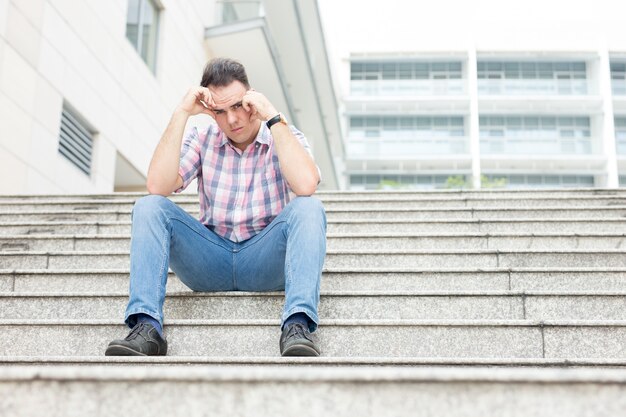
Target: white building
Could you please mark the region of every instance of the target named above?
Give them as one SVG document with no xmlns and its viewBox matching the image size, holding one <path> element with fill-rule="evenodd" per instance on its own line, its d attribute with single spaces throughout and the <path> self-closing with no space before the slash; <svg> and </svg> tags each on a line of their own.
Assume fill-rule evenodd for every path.
<svg viewBox="0 0 626 417">
<path fill-rule="evenodd" d="M 0 7 L 0 193 L 93 193 L 145 189 L 145 176 L 152 153 L 175 107 L 189 88 L 199 83 L 205 62 L 216 55 L 239 59 L 247 67 L 252 87 L 266 94 L 278 109 L 308 137 L 323 175 L 322 188 L 337 188 L 343 154 L 340 128 L 316 0 L 279 1 L 135 0 L 80 1 L 58 0 L 2 0 Z M 199 116 L 192 123 L 205 124 L 210 121 Z"/>
<path fill-rule="evenodd" d="M 502 185 L 510 187 L 614 187 L 626 185 L 626 6 L 620 1 L 602 0 L 592 3 L 577 1 L 543 1 L 513 2 L 488 0 L 474 1 L 412 2 L 389 0 L 386 4 L 348 1 L 337 4 L 325 0 L 321 2 L 342 102 L 341 112 L 346 145 L 346 183 L 353 189 L 371 189 L 392 187 L 425 188 L 460 186 L 485 186 Z M 359 18 L 348 23 L 342 17 L 351 9 L 359 9 Z"/>
</svg>

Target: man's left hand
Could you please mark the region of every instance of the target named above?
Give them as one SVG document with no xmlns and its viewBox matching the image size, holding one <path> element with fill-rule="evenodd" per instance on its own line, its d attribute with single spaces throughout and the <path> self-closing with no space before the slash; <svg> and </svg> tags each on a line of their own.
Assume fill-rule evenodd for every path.
<svg viewBox="0 0 626 417">
<path fill-rule="evenodd" d="M 262 94 L 252 89 L 246 92 L 242 99 L 242 106 L 246 111 L 251 113 L 251 119 L 259 119 L 263 121 L 266 121 L 278 114 L 278 112 L 266 97 Z"/>
</svg>

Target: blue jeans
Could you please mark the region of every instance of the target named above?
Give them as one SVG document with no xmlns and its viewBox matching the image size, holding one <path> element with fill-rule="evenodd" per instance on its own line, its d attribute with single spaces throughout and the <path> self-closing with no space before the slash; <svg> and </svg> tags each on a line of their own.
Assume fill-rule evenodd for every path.
<svg viewBox="0 0 626 417">
<path fill-rule="evenodd" d="M 135 315 L 141 313 L 149 315 L 163 324 L 163 306 L 169 266 L 186 286 L 195 291 L 207 292 L 224 291 L 285 291 L 285 301 L 282 317 L 282 323 L 294 313 L 305 313 L 310 319 L 310 330 L 314 332 L 319 322 L 317 311 L 319 302 L 321 274 L 326 251 L 326 217 L 322 203 L 314 197 L 298 197 L 292 200 L 266 228 L 250 239 L 237 244 L 216 234 L 167 198 L 157 195 L 149 195 L 138 200 L 133 208 L 130 258 L 130 297 L 125 316 L 125 323 L 132 328 L 136 322 Z"/>
</svg>

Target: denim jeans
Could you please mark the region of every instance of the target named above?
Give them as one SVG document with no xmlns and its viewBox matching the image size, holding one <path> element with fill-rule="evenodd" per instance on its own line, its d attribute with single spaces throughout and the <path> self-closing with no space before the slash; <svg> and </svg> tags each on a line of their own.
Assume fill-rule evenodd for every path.
<svg viewBox="0 0 626 417">
<path fill-rule="evenodd" d="M 294 313 L 305 313 L 310 319 L 310 330 L 314 332 L 319 322 L 317 311 L 319 302 L 321 274 L 326 251 L 326 216 L 321 202 L 314 197 L 295 197 L 264 230 L 248 240 L 236 243 L 217 235 L 166 197 L 151 194 L 138 200 L 133 208 L 132 217 L 130 268 L 130 297 L 125 316 L 125 323 L 133 328 L 136 321 L 135 314 L 144 313 L 163 323 L 163 306 L 169 266 L 186 286 L 195 291 L 207 292 L 224 291 L 285 291 L 285 301 L 282 317 L 282 323 Z"/>
</svg>

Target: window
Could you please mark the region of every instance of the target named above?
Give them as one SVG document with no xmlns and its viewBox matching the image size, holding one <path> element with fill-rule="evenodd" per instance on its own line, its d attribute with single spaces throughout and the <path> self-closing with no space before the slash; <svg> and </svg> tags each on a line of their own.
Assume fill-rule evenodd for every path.
<svg viewBox="0 0 626 417">
<path fill-rule="evenodd" d="M 617 153 L 621 155 L 626 155 L 626 117 L 619 117 L 615 117 L 614 122 L 615 135 L 616 141 Z"/>
<path fill-rule="evenodd" d="M 386 174 L 350 174 L 350 188 L 354 190 L 365 189 L 373 190 L 380 189 L 433 189 L 450 188 L 449 183 L 449 179 L 456 179 L 463 183 L 467 181 L 466 175 L 456 175 L 452 174 L 446 175 L 423 175 L 401 174 L 394 175 Z"/>
<path fill-rule="evenodd" d="M 156 56 L 158 32 L 158 24 L 159 10 L 154 1 L 155 0 L 129 0 L 128 5 L 127 22 L 126 35 L 128 39 L 146 63 L 153 73 L 155 73 L 156 65 Z"/>
<path fill-rule="evenodd" d="M 218 12 L 218 16 L 221 16 L 221 23 L 224 24 L 255 18 L 263 15 L 262 8 L 262 2 L 259 0 L 217 0 Z"/>
<path fill-rule="evenodd" d="M 614 119 L 614 125 L 616 136 L 618 139 L 626 141 L 626 116 L 624 117 L 617 117 L 617 115 Z"/>
<path fill-rule="evenodd" d="M 461 62 L 428 62 L 424 61 L 416 62 L 404 62 L 385 61 L 381 62 L 351 62 L 351 80 L 398 80 L 421 79 L 462 79 L 462 66 Z"/>
<path fill-rule="evenodd" d="M 416 138 L 420 137 L 437 138 L 461 137 L 465 136 L 464 120 L 462 116 L 386 116 L 382 117 L 372 116 L 351 116 L 349 120 L 350 124 L 349 136 L 354 138 L 367 137 L 398 138 L 408 136 Z M 404 135 L 399 137 L 399 132 Z"/>
<path fill-rule="evenodd" d="M 547 61 L 521 61 L 517 62 L 499 61 L 479 61 L 477 65 L 479 83 L 478 88 L 480 94 L 543 94 L 547 95 L 554 94 L 566 95 L 581 94 L 587 94 L 587 64 L 583 61 L 566 62 L 557 61 L 553 62 Z"/>
<path fill-rule="evenodd" d="M 613 93 L 617 95 L 622 95 L 626 94 L 626 62 L 611 62 L 610 67 L 611 71 L 612 87 Z"/>
<path fill-rule="evenodd" d="M 487 115 L 479 117 L 480 132 L 481 137 L 499 136 L 514 137 L 534 137 L 547 139 L 548 138 L 571 137 L 583 137 L 587 138 L 591 136 L 590 121 L 590 117 L 550 116 L 488 116 Z"/>
<path fill-rule="evenodd" d="M 479 117 L 481 151 L 486 154 L 506 153 L 511 154 L 591 154 L 593 150 L 590 118 L 582 116 L 493 116 L 485 115 Z"/>
<path fill-rule="evenodd" d="M 569 187 L 594 187 L 594 177 L 589 175 L 559 175 L 523 174 L 486 174 L 488 181 L 504 180 L 506 188 L 546 188 Z"/>
<path fill-rule="evenodd" d="M 478 63 L 477 67 L 478 71 L 478 78 L 489 78 L 490 74 L 496 73 L 501 76 L 498 78 L 511 79 L 554 79 L 560 76 L 566 76 L 570 78 L 582 79 L 586 78 L 586 62 L 506 62 L 484 61 Z"/>
<path fill-rule="evenodd" d="M 73 112 L 64 105 L 62 112 L 60 133 L 59 140 L 59 152 L 73 164 L 87 175 L 91 175 L 91 165 L 93 145 L 93 133 L 86 125 L 77 114 Z"/>
</svg>

